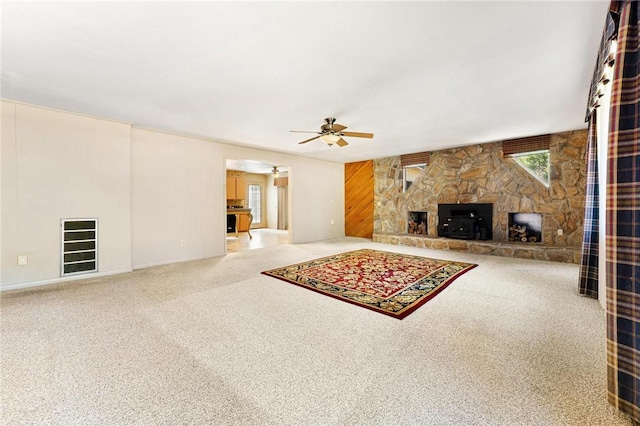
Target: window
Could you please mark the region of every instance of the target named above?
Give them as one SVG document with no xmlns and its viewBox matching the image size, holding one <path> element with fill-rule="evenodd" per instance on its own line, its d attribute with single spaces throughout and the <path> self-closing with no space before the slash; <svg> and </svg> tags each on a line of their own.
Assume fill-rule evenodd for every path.
<svg viewBox="0 0 640 426">
<path fill-rule="evenodd" d="M 503 157 L 512 157 L 515 161 L 529 173 L 547 187 L 550 186 L 549 170 L 550 158 L 549 152 L 550 140 L 550 135 L 542 135 L 524 138 L 507 140 L 503 141 Z"/>
<path fill-rule="evenodd" d="M 515 161 L 528 172 L 547 187 L 550 187 L 549 170 L 549 149 L 539 151 L 512 155 Z"/>
<path fill-rule="evenodd" d="M 425 168 L 426 167 L 425 163 L 420 165 L 403 166 L 403 192 L 405 192 L 409 189 L 412 184 Z"/>
<path fill-rule="evenodd" d="M 430 152 L 418 152 L 420 153 L 405 154 L 400 156 L 400 164 L 402 168 L 403 192 L 405 192 L 410 188 L 412 184 L 428 166 L 430 159 Z"/>
<path fill-rule="evenodd" d="M 252 223 L 261 223 L 262 221 L 261 213 L 262 197 L 262 190 L 261 185 L 257 184 L 248 184 L 248 206 L 251 210 L 253 217 Z"/>
</svg>

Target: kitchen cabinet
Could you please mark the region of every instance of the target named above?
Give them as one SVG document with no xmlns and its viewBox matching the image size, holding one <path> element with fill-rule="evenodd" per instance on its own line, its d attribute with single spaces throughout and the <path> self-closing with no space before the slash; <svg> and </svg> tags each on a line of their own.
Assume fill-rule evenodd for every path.
<svg viewBox="0 0 640 426">
<path fill-rule="evenodd" d="M 227 196 L 227 200 L 245 200 L 246 198 L 247 188 L 246 179 L 239 177 L 226 177 Z"/>
</svg>

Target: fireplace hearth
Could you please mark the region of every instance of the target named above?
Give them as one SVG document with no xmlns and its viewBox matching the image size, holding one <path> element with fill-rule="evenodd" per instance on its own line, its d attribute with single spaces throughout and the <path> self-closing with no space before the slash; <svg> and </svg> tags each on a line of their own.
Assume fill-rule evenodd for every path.
<svg viewBox="0 0 640 426">
<path fill-rule="evenodd" d="M 462 239 L 491 240 L 492 236 L 493 205 L 489 203 L 465 203 L 463 204 L 438 204 L 438 236 L 452 238 Z"/>
</svg>

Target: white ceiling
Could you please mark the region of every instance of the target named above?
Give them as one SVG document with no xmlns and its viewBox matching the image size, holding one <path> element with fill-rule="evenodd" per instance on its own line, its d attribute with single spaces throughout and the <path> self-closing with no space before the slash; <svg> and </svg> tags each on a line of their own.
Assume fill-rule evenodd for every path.
<svg viewBox="0 0 640 426">
<path fill-rule="evenodd" d="M 289 172 L 287 166 L 262 162 L 253 160 L 239 159 L 240 160 L 232 159 L 226 159 L 226 166 L 227 170 L 243 171 L 247 173 L 262 174 L 273 174 L 273 167 L 277 167 L 278 171 L 280 175 L 285 175 Z"/>
<path fill-rule="evenodd" d="M 154 2 L 58 2 L 32 3 L 2 1 L 2 98 L 129 122 L 135 126 L 339 162 L 348 162 L 582 128 L 588 88 L 609 1 L 531 2 Z M 288 130 L 317 130 L 329 115 L 353 131 L 374 132 L 374 139 L 346 138 L 351 144 L 345 148 L 329 147 L 317 140 L 301 146 L 296 143 L 311 136 Z"/>
</svg>

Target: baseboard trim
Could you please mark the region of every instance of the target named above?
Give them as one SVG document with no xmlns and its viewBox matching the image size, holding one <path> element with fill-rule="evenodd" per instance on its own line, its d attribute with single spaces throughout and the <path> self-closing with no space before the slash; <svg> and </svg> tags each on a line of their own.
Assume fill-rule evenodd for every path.
<svg viewBox="0 0 640 426">
<path fill-rule="evenodd" d="M 190 259 L 186 260 L 170 260 L 166 261 L 149 263 L 150 264 L 135 265 L 133 266 L 133 270 L 137 270 L 144 269 L 161 266 L 168 265 L 176 263 L 180 263 L 192 260 L 193 259 Z"/>
<path fill-rule="evenodd" d="M 81 280 L 97 278 L 124 273 L 129 273 L 135 270 L 150 268 L 160 266 L 180 263 L 207 259 L 227 255 L 223 254 L 218 256 L 207 256 L 191 259 L 182 259 L 165 261 L 133 266 L 132 268 L 103 272 L 77 275 L 77 276 L 62 277 L 53 279 L 22 283 L 0 286 L 0 292 L 23 289 L 34 287 L 43 286 Z"/>
<path fill-rule="evenodd" d="M 226 253 L 212 256 L 206 256 L 202 257 L 185 259 L 171 260 L 149 263 L 150 264 L 134 265 L 132 270 L 137 270 L 151 268 L 156 267 L 173 264 L 177 264 L 187 262 L 196 261 L 214 258 L 226 256 Z"/>
<path fill-rule="evenodd" d="M 133 269 L 128 268 L 126 269 L 116 270 L 112 271 L 78 275 L 76 276 L 66 277 L 23 283 L 13 284 L 0 287 L 0 292 L 30 288 L 74 281 L 92 279 L 113 275 L 132 272 Z"/>
</svg>

